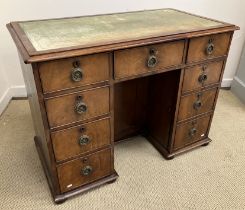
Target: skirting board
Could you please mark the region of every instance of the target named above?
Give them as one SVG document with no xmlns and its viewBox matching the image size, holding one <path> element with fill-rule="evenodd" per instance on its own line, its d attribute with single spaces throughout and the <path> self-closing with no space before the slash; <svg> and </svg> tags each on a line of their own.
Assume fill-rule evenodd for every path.
<svg viewBox="0 0 245 210">
<path fill-rule="evenodd" d="M 231 86 L 231 90 L 244 104 L 245 102 L 245 83 L 238 78 L 239 77 L 234 77 L 234 79 Z"/>
<path fill-rule="evenodd" d="M 0 98 L 0 116 L 6 108 L 10 101 L 13 97 L 26 97 L 27 95 L 27 93 L 24 85 L 22 86 L 13 86 L 7 89 L 4 93 Z"/>
<path fill-rule="evenodd" d="M 228 79 L 225 78 L 222 80 L 221 87 L 231 87 L 231 86 L 233 79 L 231 78 L 226 78 Z"/>
</svg>

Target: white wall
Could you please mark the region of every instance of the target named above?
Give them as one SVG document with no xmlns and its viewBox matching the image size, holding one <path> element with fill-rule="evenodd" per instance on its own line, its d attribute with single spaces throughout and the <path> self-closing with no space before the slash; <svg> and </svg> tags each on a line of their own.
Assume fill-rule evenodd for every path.
<svg viewBox="0 0 245 210">
<path fill-rule="evenodd" d="M 231 48 L 230 54 L 225 71 L 223 83 L 224 86 L 230 86 L 230 84 L 237 68 L 242 48 L 245 38 L 245 0 L 239 0 L 228 1 L 220 0 L 145 0 L 126 0 L 122 1 L 108 0 L 91 0 L 87 1 L 75 0 L 62 0 L 56 1 L 44 0 L 40 1 L 26 0 L 14 0 L 8 1 L 4 0 L 0 0 L 0 85 L 0 114 L 1 112 L 1 105 L 3 108 L 4 94 L 9 88 L 8 94 L 8 98 L 14 96 L 23 96 L 26 94 L 17 53 L 15 46 L 5 25 L 11 21 L 15 21 L 33 19 L 53 18 L 71 16 L 78 16 L 92 14 L 98 14 L 119 12 L 141 10 L 145 9 L 166 8 L 176 8 L 182 10 L 228 22 L 235 24 L 241 27 L 241 30 L 235 33 Z"/>
<path fill-rule="evenodd" d="M 231 85 L 231 90 L 239 99 L 245 103 L 245 46 L 244 44 L 242 55 L 240 59 L 240 63 L 238 67 L 238 70 L 235 76 Z"/>
<path fill-rule="evenodd" d="M 0 115 L 8 103 L 11 98 L 10 94 L 8 93 L 9 91 L 9 85 L 7 81 L 7 77 L 6 76 L 4 71 L 3 73 L 3 68 L 1 62 L 0 63 Z"/>
</svg>

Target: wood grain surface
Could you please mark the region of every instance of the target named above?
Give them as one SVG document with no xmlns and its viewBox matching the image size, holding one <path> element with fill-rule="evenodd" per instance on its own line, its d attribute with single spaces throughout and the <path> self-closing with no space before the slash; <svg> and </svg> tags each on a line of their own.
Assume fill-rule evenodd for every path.
<svg viewBox="0 0 245 210">
<path fill-rule="evenodd" d="M 200 114 L 213 110 L 214 108 L 215 99 L 217 91 L 217 88 L 213 88 L 211 89 L 197 92 L 184 96 L 182 96 L 181 99 L 180 104 L 178 117 L 178 121 L 182 121 Z M 200 108 L 194 108 L 194 104 L 199 101 L 201 103 Z"/>
<path fill-rule="evenodd" d="M 57 161 L 66 160 L 64 159 L 75 157 L 79 155 L 93 151 L 110 144 L 110 122 L 108 117 L 107 119 L 103 119 L 73 127 L 61 131 L 51 132 L 51 136 L 55 155 Z M 79 145 L 79 139 L 83 136 L 88 136 L 89 140 L 88 144 L 84 145 Z"/>
<path fill-rule="evenodd" d="M 61 192 L 65 192 L 86 184 L 87 184 L 95 180 L 97 180 L 103 177 L 110 175 L 111 171 L 110 159 L 111 157 L 111 151 L 110 149 L 106 149 L 96 153 L 73 160 L 60 165 L 57 168 L 60 186 Z M 87 175 L 83 175 L 83 169 L 87 166 L 91 166 L 92 170 L 91 174 Z"/>
<path fill-rule="evenodd" d="M 221 78 L 221 72 L 223 68 L 223 61 L 217 61 L 219 62 L 204 63 L 204 64 L 188 68 L 185 69 L 184 75 L 184 79 L 183 83 L 182 92 L 185 92 L 194 90 L 198 90 L 202 88 L 210 85 L 219 83 L 219 82 Z M 200 77 L 205 74 L 207 79 L 202 82 L 200 81 Z"/>
<path fill-rule="evenodd" d="M 72 58 L 68 59 L 56 60 L 48 62 L 43 62 L 38 65 L 39 67 L 40 78 L 42 83 L 43 91 L 44 93 L 51 92 L 73 88 L 89 85 L 109 80 L 109 56 L 106 52 L 101 54 L 98 54 Z M 79 67 L 81 70 L 83 75 L 81 81 L 73 81 L 71 75 L 74 68 L 73 63 L 78 61 L 80 65 Z"/>
<path fill-rule="evenodd" d="M 50 127 L 54 127 L 58 126 L 88 119 L 108 113 L 109 113 L 109 87 L 105 87 L 101 88 L 93 89 L 91 90 L 78 92 L 58 97 L 48 99 L 45 101 L 47 113 L 48 118 Z M 77 103 L 77 98 L 81 96 L 83 102 L 87 105 L 87 110 L 85 113 L 79 114 L 75 111 L 75 107 Z"/>
<path fill-rule="evenodd" d="M 218 57 L 225 55 L 227 55 L 230 42 L 231 34 L 232 33 L 224 33 L 220 34 L 217 34 L 199 37 L 197 38 L 191 38 L 187 58 L 187 63 L 195 62 L 207 59 Z M 214 45 L 214 50 L 212 54 L 208 55 L 206 52 L 207 46 L 210 40 L 213 40 L 211 41 Z"/>
<path fill-rule="evenodd" d="M 184 45 L 184 40 L 180 40 L 182 41 L 171 42 L 154 45 L 145 46 L 145 47 L 132 48 L 124 50 L 115 51 L 114 56 L 114 64 L 115 78 L 122 78 L 135 75 L 139 75 L 147 72 L 161 70 L 168 67 L 181 65 L 183 61 Z M 156 52 L 152 54 L 156 57 L 157 61 L 156 65 L 152 68 L 147 66 L 147 62 L 151 55 L 151 49 Z"/>
<path fill-rule="evenodd" d="M 207 133 L 209 125 L 210 120 L 211 118 L 209 114 L 208 116 L 207 116 L 190 121 L 187 123 L 179 124 L 176 129 L 176 132 L 174 142 L 174 150 L 176 150 L 200 140 L 203 139 L 207 138 Z M 196 129 L 196 130 L 195 134 L 191 135 L 191 131 L 192 129 Z"/>
</svg>

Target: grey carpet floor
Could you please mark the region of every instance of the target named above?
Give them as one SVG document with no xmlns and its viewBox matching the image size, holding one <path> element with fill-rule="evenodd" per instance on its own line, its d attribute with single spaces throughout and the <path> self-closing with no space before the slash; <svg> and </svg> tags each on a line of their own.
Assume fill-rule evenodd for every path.
<svg viewBox="0 0 245 210">
<path fill-rule="evenodd" d="M 37 155 L 33 140 L 34 133 L 28 101 L 24 100 L 12 101 L 0 119 L 0 208 L 5 210 L 12 209 L 88 209 L 167 209 L 171 210 L 184 209 L 245 209 L 245 106 L 229 91 L 221 91 L 211 129 L 210 136 L 213 140 L 209 146 L 199 148 L 183 155 L 177 157 L 170 161 L 166 161 L 143 137 L 137 137 L 127 142 L 116 145 L 115 152 L 115 167 L 120 177 L 114 184 L 104 186 L 69 200 L 61 205 L 53 205 L 47 182 Z"/>
</svg>

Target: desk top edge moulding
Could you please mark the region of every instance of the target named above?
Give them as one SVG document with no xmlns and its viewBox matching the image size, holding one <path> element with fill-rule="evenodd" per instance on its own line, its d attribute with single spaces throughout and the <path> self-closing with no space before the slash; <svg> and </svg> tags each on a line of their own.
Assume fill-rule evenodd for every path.
<svg viewBox="0 0 245 210">
<path fill-rule="evenodd" d="M 14 40 L 19 47 L 25 62 L 28 63 L 57 58 L 64 58 L 63 51 L 75 51 L 65 55 L 69 57 L 101 51 L 113 50 L 142 45 L 142 43 L 148 44 L 166 41 L 171 37 L 171 40 L 176 39 L 186 38 L 203 35 L 208 31 L 210 33 L 217 33 L 217 29 L 221 32 L 238 30 L 240 28 L 231 24 L 192 14 L 174 9 L 159 9 L 155 10 L 147 10 L 131 12 L 109 14 L 53 19 L 12 22 L 7 26 Z"/>
<path fill-rule="evenodd" d="M 139 135 L 145 137 L 159 152 L 167 161 L 178 155 L 199 147 L 208 145 L 210 141 L 209 132 L 234 31 L 240 29 L 237 26 L 173 9 L 159 9 L 113 14 L 43 20 L 22 21 L 8 23 L 7 27 L 17 47 L 31 111 L 35 133 L 34 142 L 48 182 L 55 203 L 61 203 L 69 198 L 107 183 L 112 183 L 119 177 L 114 167 L 114 143 Z"/>
</svg>

